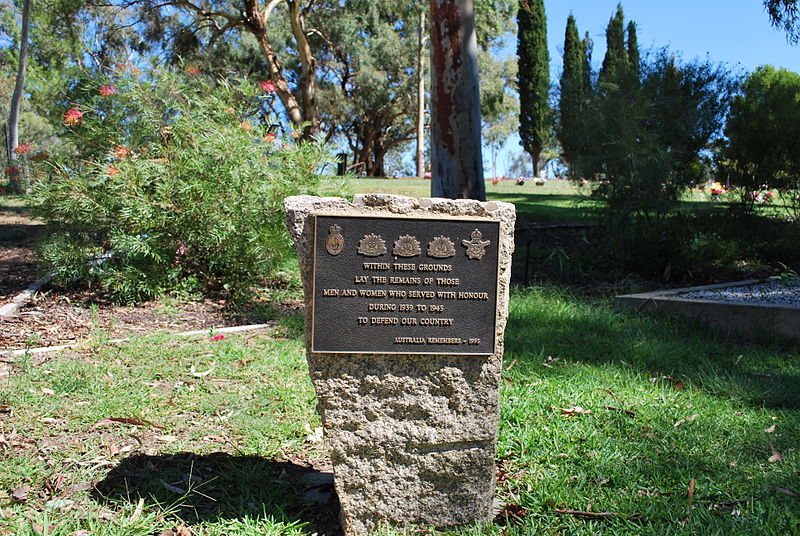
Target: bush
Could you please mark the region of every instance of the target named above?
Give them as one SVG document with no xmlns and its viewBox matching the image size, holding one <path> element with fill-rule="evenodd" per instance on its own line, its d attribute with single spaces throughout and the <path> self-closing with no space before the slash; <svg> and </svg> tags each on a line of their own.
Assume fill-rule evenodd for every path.
<svg viewBox="0 0 800 536">
<path fill-rule="evenodd" d="M 46 220 L 52 232 L 41 248 L 41 256 L 60 282 L 80 281 L 97 283 L 119 301 L 132 302 L 150 298 L 169 290 L 227 289 L 236 292 L 247 291 L 290 253 L 290 241 L 283 225 L 282 199 L 290 195 L 313 193 L 318 183 L 317 172 L 327 155 L 324 146 L 315 142 L 299 143 L 272 132 L 272 87 L 267 83 L 260 86 L 240 80 L 220 80 L 212 83 L 198 75 L 156 71 L 147 74 L 119 72 L 111 79 L 90 81 L 82 92 L 86 97 L 65 112 L 66 137 L 72 138 L 79 154 L 49 161 L 49 175 L 35 186 L 34 197 L 38 215 Z"/>
</svg>

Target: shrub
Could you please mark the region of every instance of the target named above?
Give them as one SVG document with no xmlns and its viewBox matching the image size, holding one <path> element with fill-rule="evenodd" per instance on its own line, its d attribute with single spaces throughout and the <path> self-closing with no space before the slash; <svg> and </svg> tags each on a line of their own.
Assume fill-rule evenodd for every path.
<svg viewBox="0 0 800 536">
<path fill-rule="evenodd" d="M 319 142 L 298 143 L 272 131 L 271 93 L 259 85 L 240 80 L 207 81 L 200 75 L 189 76 L 159 70 L 148 73 L 117 72 L 111 79 L 90 81 L 83 90 L 84 98 L 64 112 L 65 135 L 73 140 L 79 154 L 49 161 L 49 175 L 35 186 L 34 198 L 38 213 L 49 225 L 52 232 L 41 248 L 41 256 L 60 282 L 74 280 L 97 283 L 119 301 L 140 301 L 170 290 L 223 289 L 245 291 L 271 271 L 290 252 L 290 242 L 283 226 L 282 200 L 285 196 L 314 192 L 318 182 L 317 172 L 328 153 Z"/>
</svg>

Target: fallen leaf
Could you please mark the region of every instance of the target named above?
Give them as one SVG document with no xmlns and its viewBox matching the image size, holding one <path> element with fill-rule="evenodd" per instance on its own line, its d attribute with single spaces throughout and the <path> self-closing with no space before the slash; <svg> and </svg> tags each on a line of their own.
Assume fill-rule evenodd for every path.
<svg viewBox="0 0 800 536">
<path fill-rule="evenodd" d="M 11 497 L 14 501 L 19 502 L 25 502 L 28 498 L 29 493 L 32 489 L 30 486 L 26 485 L 15 489 L 11 491 Z"/>
<path fill-rule="evenodd" d="M 306 442 L 317 443 L 321 443 L 323 440 L 323 427 L 317 427 L 312 431 L 311 427 L 308 423 L 304 423 L 304 430 L 308 434 L 306 438 Z"/>
<path fill-rule="evenodd" d="M 571 406 L 564 408 L 558 408 L 562 416 L 569 417 L 577 415 L 586 415 L 591 413 L 591 410 L 585 409 L 580 406 Z"/>
<path fill-rule="evenodd" d="M 677 390 L 683 390 L 684 388 L 683 382 L 679 380 L 674 383 L 674 388 Z"/>
<path fill-rule="evenodd" d="M 11 409 L 9 406 L 5 405 L 0 405 L 0 414 L 9 414 L 11 413 Z"/>
<path fill-rule="evenodd" d="M 140 517 L 142 513 L 144 505 L 144 498 L 140 497 L 134 512 L 129 520 L 130 521 L 134 521 Z"/>
<path fill-rule="evenodd" d="M 173 435 L 158 435 L 160 436 L 155 436 L 155 439 L 159 441 L 170 443 L 178 441 L 179 438 Z"/>
<path fill-rule="evenodd" d="M 779 452 L 775 452 L 768 458 L 768 462 L 773 463 L 777 462 L 783 459 L 783 455 Z"/>
<path fill-rule="evenodd" d="M 207 370 L 203 372 L 197 372 L 195 367 L 193 364 L 190 369 L 190 374 L 194 377 L 198 377 L 198 378 L 207 376 L 208 375 L 212 372 L 214 368 L 213 366 Z"/>
<path fill-rule="evenodd" d="M 690 501 L 692 500 L 694 496 L 695 486 L 695 480 L 696 479 L 692 478 L 689 483 L 688 492 L 688 497 Z"/>
<path fill-rule="evenodd" d="M 68 536 L 90 536 L 91 532 L 84 530 L 78 530 L 73 532 Z"/>
<path fill-rule="evenodd" d="M 698 416 L 699 418 L 699 414 L 694 414 L 686 418 L 681 419 L 674 424 L 674 427 L 677 427 L 685 422 L 689 422 L 694 421 Z"/>
<path fill-rule="evenodd" d="M 41 390 L 42 393 L 49 396 L 55 395 L 55 392 L 51 389 L 46 387 L 42 387 Z"/>
<path fill-rule="evenodd" d="M 775 492 L 789 496 L 794 497 L 800 497 L 798 494 L 791 491 L 787 489 L 775 486 L 777 487 L 774 488 Z"/>
<path fill-rule="evenodd" d="M 764 429 L 764 432 L 767 433 L 773 433 L 776 429 L 776 425 L 773 424 L 773 425 L 768 428 Z"/>
</svg>

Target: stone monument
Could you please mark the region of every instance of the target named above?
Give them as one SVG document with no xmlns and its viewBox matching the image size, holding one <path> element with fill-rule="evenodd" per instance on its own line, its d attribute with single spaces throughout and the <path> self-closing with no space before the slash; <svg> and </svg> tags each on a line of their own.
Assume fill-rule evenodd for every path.
<svg viewBox="0 0 800 536">
<path fill-rule="evenodd" d="M 367 534 L 381 524 L 443 527 L 491 520 L 495 483 L 495 458 L 504 331 L 507 315 L 515 215 L 513 204 L 432 198 L 418 199 L 384 194 L 357 195 L 352 203 L 340 198 L 297 196 L 285 199 L 287 227 L 297 247 L 305 292 L 307 358 L 333 463 L 335 487 L 340 500 L 342 526 L 347 536 Z"/>
</svg>

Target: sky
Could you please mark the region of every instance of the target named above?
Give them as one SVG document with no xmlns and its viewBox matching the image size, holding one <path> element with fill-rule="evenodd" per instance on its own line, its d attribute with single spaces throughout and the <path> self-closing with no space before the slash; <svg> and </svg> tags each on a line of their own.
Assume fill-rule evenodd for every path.
<svg viewBox="0 0 800 536">
<path fill-rule="evenodd" d="M 628 0 L 622 2 L 626 21 L 636 21 L 638 42 L 643 56 L 648 49 L 656 50 L 666 46 L 685 60 L 700 59 L 726 64 L 734 70 L 744 73 L 754 70 L 761 65 L 769 64 L 800 72 L 800 46 L 788 44 L 783 31 L 772 27 L 761 0 Z M 561 74 L 563 42 L 567 17 L 572 13 L 575 18 L 581 37 L 587 30 L 594 43 L 593 62 L 595 68 L 599 67 L 605 53 L 605 29 L 611 16 L 615 13 L 618 0 L 544 0 L 548 24 L 548 39 L 551 64 L 551 76 L 555 80 Z M 504 174 L 510 155 L 521 151 L 518 137 L 509 140 L 497 161 L 498 174 Z M 516 54 L 516 36 L 510 36 L 507 45 L 501 50 L 501 55 Z M 488 161 L 485 167 L 487 174 L 491 174 L 492 164 Z M 484 150 L 484 161 L 488 156 L 488 150 Z"/>
</svg>

